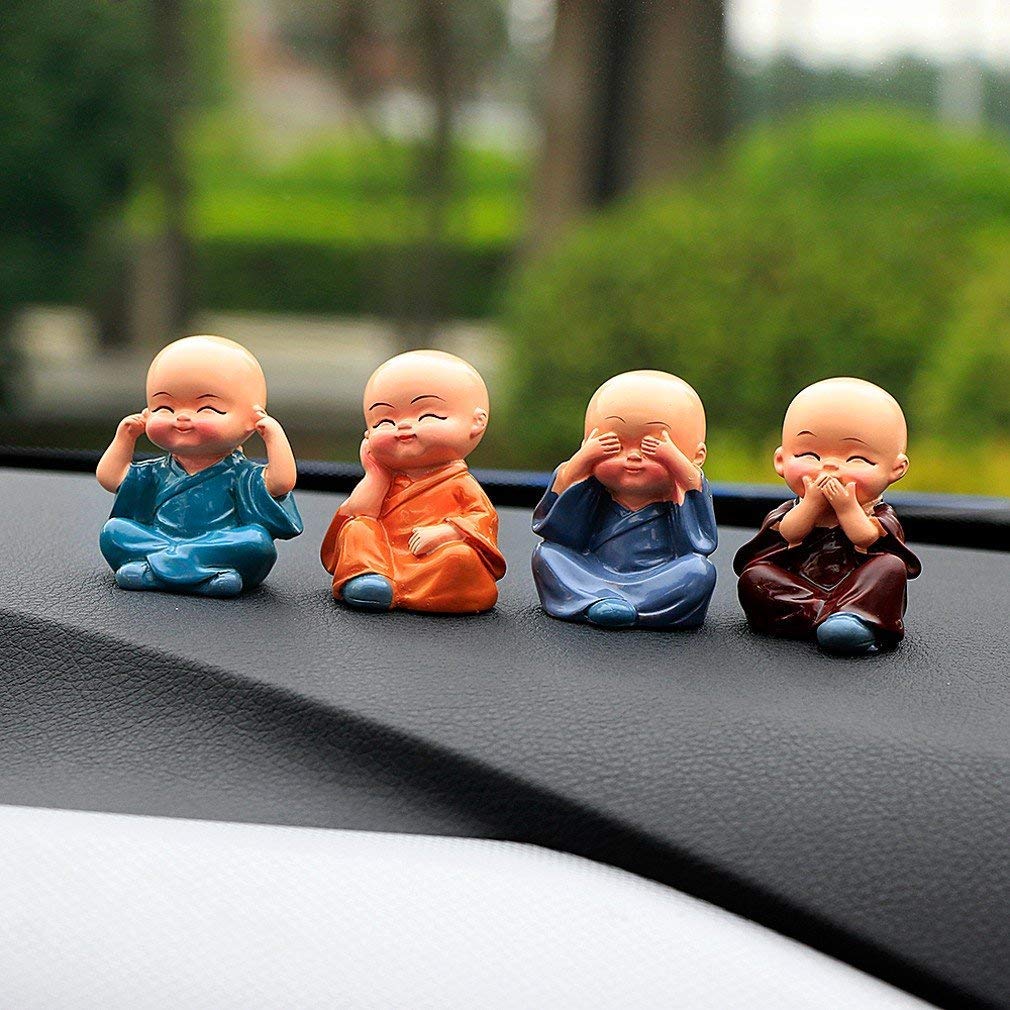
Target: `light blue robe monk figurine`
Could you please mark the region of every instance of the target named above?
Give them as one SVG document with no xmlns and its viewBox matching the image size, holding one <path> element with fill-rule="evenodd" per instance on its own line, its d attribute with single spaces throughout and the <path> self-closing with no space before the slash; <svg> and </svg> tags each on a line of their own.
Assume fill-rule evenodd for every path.
<svg viewBox="0 0 1010 1010">
<path fill-rule="evenodd" d="M 613 628 L 690 629 L 702 625 L 715 586 L 716 571 L 708 557 L 717 547 L 717 532 L 709 485 L 700 468 L 706 456 L 704 408 L 696 392 L 683 380 L 664 372 L 643 370 L 620 374 L 598 388 L 587 409 L 583 445 L 569 461 L 560 465 L 533 516 L 533 531 L 545 539 L 533 554 L 533 575 L 543 608 L 553 617 Z"/>
<path fill-rule="evenodd" d="M 187 337 L 167 346 L 153 361 L 147 379 L 148 407 L 122 420 L 95 473 L 103 487 L 117 494 L 111 516 L 101 532 L 100 547 L 122 589 L 159 590 L 219 597 L 234 596 L 263 582 L 277 558 L 274 539 L 289 539 L 302 532 L 302 523 L 292 493 L 297 475 L 295 461 L 282 427 L 265 412 L 266 388 L 262 371 L 253 354 L 237 343 L 214 336 Z M 162 458 L 136 463 L 131 462 L 136 442 L 144 430 L 152 442 L 169 452 Z M 268 458 L 265 466 L 248 461 L 240 446 L 256 431 L 262 436 Z"/>
</svg>

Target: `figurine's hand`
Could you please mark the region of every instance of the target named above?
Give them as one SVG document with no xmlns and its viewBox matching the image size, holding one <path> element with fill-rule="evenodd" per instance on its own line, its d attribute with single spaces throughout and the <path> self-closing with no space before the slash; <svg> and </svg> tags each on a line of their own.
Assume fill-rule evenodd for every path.
<svg viewBox="0 0 1010 1010">
<path fill-rule="evenodd" d="M 408 542 L 409 551 L 417 557 L 429 553 L 441 545 L 462 539 L 458 531 L 452 524 L 444 523 L 428 527 L 415 527 Z"/>
<path fill-rule="evenodd" d="M 664 429 L 660 437 L 648 435 L 642 439 L 641 448 L 642 454 L 653 459 L 670 469 L 680 462 L 680 457 L 686 458 L 673 441 L 668 431 Z"/>
<path fill-rule="evenodd" d="M 824 479 L 819 485 L 824 497 L 833 510 L 838 514 L 856 510 L 861 511 L 855 491 L 856 486 L 854 482 L 843 485 L 839 479 L 832 476 Z"/>
<path fill-rule="evenodd" d="M 594 428 L 584 440 L 575 457 L 585 466 L 591 468 L 602 459 L 619 454 L 621 450 L 621 445 L 619 437 L 615 432 L 611 431 L 600 434 L 597 428 Z"/>
<path fill-rule="evenodd" d="M 371 451 L 367 436 L 362 440 L 359 450 L 359 460 L 367 476 L 382 480 L 389 484 L 392 480 L 392 475 L 390 471 L 375 459 Z"/>
<path fill-rule="evenodd" d="M 824 478 L 822 474 L 818 479 L 807 476 L 803 477 L 804 492 L 800 502 L 806 509 L 819 513 L 824 511 L 829 507 L 820 484 Z"/>
<path fill-rule="evenodd" d="M 262 437 L 265 442 L 276 436 L 284 436 L 283 428 L 277 420 L 267 414 L 263 407 L 256 405 L 254 411 L 257 417 L 255 424 L 255 431 Z"/>
<path fill-rule="evenodd" d="M 117 428 L 117 437 L 122 437 L 134 442 L 145 432 L 147 421 L 150 415 L 149 409 L 145 407 L 141 412 L 132 414 L 122 419 Z"/>
<path fill-rule="evenodd" d="M 621 451 L 620 439 L 615 432 L 610 431 L 601 435 L 595 426 L 582 442 L 581 446 L 568 461 L 562 464 L 552 490 L 560 494 L 569 487 L 591 476 L 599 462 L 606 458 L 618 455 Z"/>
</svg>

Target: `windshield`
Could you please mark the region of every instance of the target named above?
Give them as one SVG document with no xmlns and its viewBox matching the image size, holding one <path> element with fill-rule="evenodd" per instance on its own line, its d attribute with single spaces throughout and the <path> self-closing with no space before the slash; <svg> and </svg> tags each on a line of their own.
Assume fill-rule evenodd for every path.
<svg viewBox="0 0 1010 1010">
<path fill-rule="evenodd" d="M 973 0 L 883 0 L 870 6 L 838 0 L 729 0 L 724 4 L 597 3 L 592 0 L 337 0 L 118 0 L 6 0 L 0 36 L 0 443 L 101 451 L 124 416 L 143 409 L 146 369 L 161 346 L 182 335 L 208 332 L 240 341 L 257 355 L 268 377 L 270 413 L 284 425 L 299 458 L 356 462 L 363 429 L 362 392 L 371 370 L 398 351 L 429 346 L 455 352 L 479 368 L 491 392 L 490 426 L 470 465 L 548 471 L 579 447 L 588 397 L 610 375 L 642 367 L 679 374 L 701 394 L 708 420 L 706 472 L 712 480 L 779 483 L 772 462 L 787 404 L 800 389 L 827 376 L 857 376 L 884 386 L 908 416 L 910 467 L 899 488 L 1005 496 L 1010 483 L 1010 7 Z"/>
</svg>

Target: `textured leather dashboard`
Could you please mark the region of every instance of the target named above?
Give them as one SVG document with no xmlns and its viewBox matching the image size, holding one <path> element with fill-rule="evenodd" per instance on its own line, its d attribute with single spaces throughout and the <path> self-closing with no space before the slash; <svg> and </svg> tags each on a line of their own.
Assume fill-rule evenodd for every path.
<svg viewBox="0 0 1010 1010">
<path fill-rule="evenodd" d="M 746 531 L 724 527 L 716 560 L 721 575 L 706 627 L 695 634 L 615 633 L 554 622 L 539 612 L 527 560 L 534 542 L 525 511 L 503 509 L 501 543 L 510 564 L 497 611 L 475 618 L 361 615 L 334 605 L 316 551 L 338 497 L 300 493 L 307 533 L 280 548 L 280 560 L 264 587 L 238 602 L 119 592 L 97 550 L 97 533 L 112 501 L 88 476 L 0 469 L 0 802 L 285 824 L 450 834 L 533 842 L 590 857 L 681 888 L 786 933 L 942 1005 L 1010 1006 L 1010 709 L 1008 603 L 1010 560 L 1003 554 L 920 546 L 925 574 L 910 585 L 909 636 L 897 654 L 866 660 L 828 660 L 809 646 L 756 638 L 745 629 L 729 564 Z"/>
</svg>

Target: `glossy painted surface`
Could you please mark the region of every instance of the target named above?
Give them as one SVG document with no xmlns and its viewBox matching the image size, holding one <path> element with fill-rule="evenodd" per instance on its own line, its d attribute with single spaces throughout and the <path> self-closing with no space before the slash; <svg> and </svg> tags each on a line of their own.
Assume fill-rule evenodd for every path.
<svg viewBox="0 0 1010 1010">
<path fill-rule="evenodd" d="M 706 457 L 704 409 L 695 391 L 678 377 L 658 371 L 636 371 L 613 377 L 596 391 L 585 413 L 585 440 L 572 458 L 559 466 L 534 514 L 533 531 L 545 539 L 533 554 L 533 574 L 542 606 L 553 617 L 612 626 L 687 629 L 702 624 L 715 584 L 715 568 L 708 559 L 718 542 L 710 488 L 699 467 Z"/>
<path fill-rule="evenodd" d="M 266 413 L 266 382 L 258 362 L 248 350 L 232 341 L 212 336 L 195 336 L 173 342 L 156 355 L 146 378 L 147 407 L 122 420 L 95 473 L 103 487 L 117 494 L 111 516 L 102 531 L 99 545 L 121 588 L 195 593 L 212 596 L 231 596 L 261 583 L 277 558 L 273 538 L 291 538 L 302 532 L 301 520 L 291 492 L 297 476 L 294 457 L 280 424 Z M 137 439 L 143 433 L 167 454 L 162 459 L 132 462 Z M 247 460 L 242 450 L 243 443 L 256 433 L 262 437 L 268 457 L 266 467 Z"/>
<path fill-rule="evenodd" d="M 468 469 L 464 458 L 479 444 L 488 424 L 489 404 L 486 387 L 478 372 L 462 359 L 444 352 L 427 350 L 402 353 L 379 366 L 367 382 L 362 402 L 366 428 L 359 455 L 365 474 L 333 518 L 320 552 L 323 564 L 332 575 L 332 595 L 343 600 L 342 588 L 352 579 L 373 574 L 387 580 L 392 608 L 439 612 L 476 613 L 493 607 L 498 597 L 497 582 L 505 572 L 505 561 L 497 546 L 498 514 Z M 356 598 L 352 592 L 344 601 L 355 606 Z"/>
<path fill-rule="evenodd" d="M 904 533 L 894 511 L 882 501 L 882 493 L 908 470 L 906 422 L 900 407 L 889 393 L 863 380 L 848 377 L 824 380 L 802 390 L 789 406 L 783 424 L 782 444 L 774 455 L 774 467 L 797 497 L 768 514 L 757 536 L 740 550 L 735 560 L 741 603 L 754 630 L 791 637 L 813 637 L 822 623 L 839 614 L 852 615 L 875 635 L 879 646 L 892 646 L 903 636 L 907 578 L 919 575 L 919 561 L 904 544 Z M 860 639 L 859 624 L 853 624 L 855 640 Z"/>
</svg>

